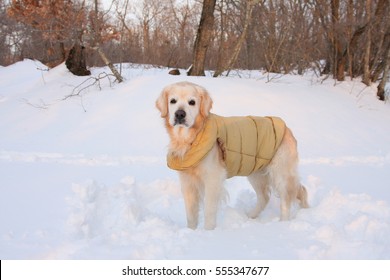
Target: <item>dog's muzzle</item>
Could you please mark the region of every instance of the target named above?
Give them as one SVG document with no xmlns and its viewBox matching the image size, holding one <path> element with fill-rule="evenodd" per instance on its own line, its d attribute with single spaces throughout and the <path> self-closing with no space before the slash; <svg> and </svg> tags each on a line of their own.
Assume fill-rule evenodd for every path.
<svg viewBox="0 0 390 280">
<path fill-rule="evenodd" d="M 181 124 L 185 125 L 186 121 L 185 122 L 186 112 L 183 110 L 177 110 L 175 113 L 175 125 L 180 124 Z"/>
</svg>

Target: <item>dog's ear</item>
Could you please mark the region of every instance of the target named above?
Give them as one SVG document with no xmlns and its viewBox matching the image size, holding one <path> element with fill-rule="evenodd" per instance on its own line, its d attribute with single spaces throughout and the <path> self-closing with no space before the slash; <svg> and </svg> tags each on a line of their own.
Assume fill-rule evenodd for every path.
<svg viewBox="0 0 390 280">
<path fill-rule="evenodd" d="M 199 92 L 201 100 L 200 109 L 200 113 L 203 117 L 207 117 L 209 114 L 212 107 L 213 102 L 209 94 L 206 89 L 202 88 L 204 87 L 197 86 L 197 91 Z"/>
<path fill-rule="evenodd" d="M 156 101 L 156 108 L 160 111 L 162 119 L 163 118 L 165 118 L 167 116 L 168 112 L 168 103 L 167 101 L 169 89 L 167 86 L 166 88 L 164 88 L 159 97 Z"/>
</svg>

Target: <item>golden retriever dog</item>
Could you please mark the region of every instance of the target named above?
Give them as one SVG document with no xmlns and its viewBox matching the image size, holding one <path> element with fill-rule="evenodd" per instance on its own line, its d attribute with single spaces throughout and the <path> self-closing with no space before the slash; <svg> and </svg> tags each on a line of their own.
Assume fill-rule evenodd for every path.
<svg viewBox="0 0 390 280">
<path fill-rule="evenodd" d="M 193 83 L 187 82 L 180 82 L 165 87 L 156 102 L 156 106 L 165 120 L 165 125 L 170 138 L 167 159 L 169 167 L 179 172 L 182 191 L 185 203 L 188 227 L 194 229 L 198 226 L 200 200 L 204 200 L 204 229 L 215 229 L 217 211 L 223 188 L 223 181 L 233 176 L 247 176 L 256 193 L 257 202 L 254 208 L 248 215 L 252 218 L 256 218 L 267 205 L 272 189 L 280 199 L 280 220 L 286 220 L 290 219 L 290 209 L 293 202 L 299 202 L 300 207 L 308 208 L 306 189 L 301 185 L 297 171 L 298 157 L 296 140 L 291 131 L 282 120 L 276 117 L 221 117 L 210 113 L 213 103 L 206 89 Z"/>
</svg>

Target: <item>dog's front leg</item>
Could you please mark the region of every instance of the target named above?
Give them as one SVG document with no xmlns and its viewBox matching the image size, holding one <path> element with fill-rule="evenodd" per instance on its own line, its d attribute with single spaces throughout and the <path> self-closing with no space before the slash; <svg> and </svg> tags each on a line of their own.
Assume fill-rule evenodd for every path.
<svg viewBox="0 0 390 280">
<path fill-rule="evenodd" d="M 205 184 L 205 202 L 204 209 L 205 221 L 204 228 L 207 230 L 211 230 L 216 228 L 216 222 L 217 212 L 220 200 L 223 183 L 223 179 L 217 176 L 213 177 L 211 173 L 209 176 L 206 176 L 204 186 Z"/>
<path fill-rule="evenodd" d="M 190 175 L 182 172 L 180 175 L 181 187 L 184 200 L 185 204 L 187 219 L 187 226 L 192 229 L 196 229 L 198 224 L 199 208 L 199 202 L 200 198 L 199 191 L 199 187 L 196 183 L 196 180 Z"/>
<path fill-rule="evenodd" d="M 227 173 L 219 152 L 220 152 L 217 145 L 215 145 L 206 158 L 205 158 L 200 167 L 201 171 L 204 188 L 204 216 L 205 214 L 204 228 L 207 230 L 211 230 L 215 228 L 216 224 L 217 212 L 221 198 L 223 188 L 223 184 L 227 177 Z"/>
</svg>

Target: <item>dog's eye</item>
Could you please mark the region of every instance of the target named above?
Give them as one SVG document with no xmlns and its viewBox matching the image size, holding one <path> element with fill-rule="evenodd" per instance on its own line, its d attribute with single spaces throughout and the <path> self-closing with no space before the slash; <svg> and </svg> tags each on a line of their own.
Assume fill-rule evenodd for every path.
<svg viewBox="0 0 390 280">
<path fill-rule="evenodd" d="M 194 106 L 196 104 L 195 100 L 190 100 L 188 103 L 189 105 Z"/>
<path fill-rule="evenodd" d="M 176 104 L 177 100 L 175 99 L 171 99 L 170 102 L 170 104 Z"/>
</svg>

